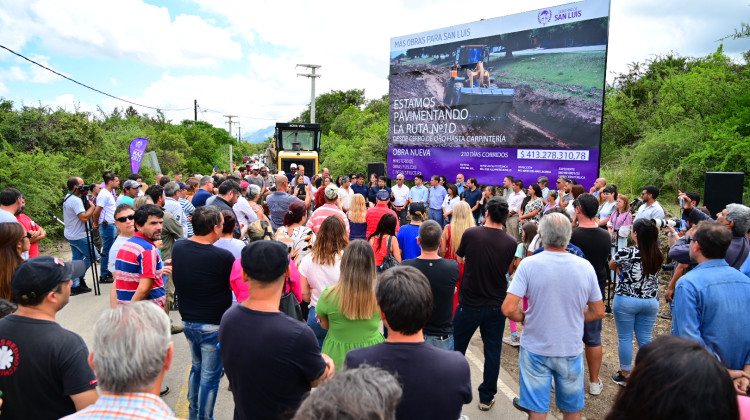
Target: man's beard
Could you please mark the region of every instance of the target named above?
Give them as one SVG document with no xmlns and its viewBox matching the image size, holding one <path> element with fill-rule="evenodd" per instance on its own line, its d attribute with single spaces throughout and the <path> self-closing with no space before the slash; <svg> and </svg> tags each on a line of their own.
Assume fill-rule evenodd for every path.
<svg viewBox="0 0 750 420">
<path fill-rule="evenodd" d="M 150 236 L 146 236 L 152 241 L 155 241 L 160 240 L 162 230 L 160 230 L 153 232 Z"/>
</svg>

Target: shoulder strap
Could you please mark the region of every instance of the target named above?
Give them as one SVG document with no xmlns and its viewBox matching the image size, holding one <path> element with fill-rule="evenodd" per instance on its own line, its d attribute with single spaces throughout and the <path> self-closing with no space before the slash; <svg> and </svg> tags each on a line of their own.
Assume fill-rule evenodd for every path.
<svg viewBox="0 0 750 420">
<path fill-rule="evenodd" d="M 736 258 L 733 263 L 732 263 L 729 265 L 734 267 L 737 264 L 744 253 L 744 252 L 746 245 L 747 240 L 745 239 L 743 239 L 742 243 L 742 247 Z M 747 257 L 750 258 L 750 256 Z"/>
<path fill-rule="evenodd" d="M 389 237 L 387 243 L 387 257 L 390 257 L 391 255 L 391 247 L 392 243 L 393 235 L 389 235 Z"/>
</svg>

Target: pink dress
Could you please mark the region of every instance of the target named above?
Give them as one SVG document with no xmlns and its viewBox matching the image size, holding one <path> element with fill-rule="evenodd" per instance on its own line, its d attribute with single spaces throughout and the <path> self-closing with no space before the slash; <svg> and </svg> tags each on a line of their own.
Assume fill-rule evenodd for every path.
<svg viewBox="0 0 750 420">
<path fill-rule="evenodd" d="M 234 263 L 230 276 L 230 285 L 237 299 L 237 302 L 242 302 L 246 300 L 249 294 L 248 283 L 245 282 L 242 277 L 241 259 L 236 259 Z M 301 293 L 300 276 L 299 271 L 294 263 L 290 258 L 290 275 L 292 292 L 300 303 L 302 300 Z M 285 293 L 289 292 L 288 288 L 285 284 L 283 291 Z"/>
</svg>

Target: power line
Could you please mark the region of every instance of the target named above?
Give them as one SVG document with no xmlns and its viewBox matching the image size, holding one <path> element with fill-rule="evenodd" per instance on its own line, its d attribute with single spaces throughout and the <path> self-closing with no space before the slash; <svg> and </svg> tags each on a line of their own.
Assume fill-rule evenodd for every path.
<svg viewBox="0 0 750 420">
<path fill-rule="evenodd" d="M 232 116 L 235 117 L 247 119 L 263 120 L 276 121 L 279 119 L 277 118 L 270 118 L 258 117 L 244 116 L 241 115 L 237 116 Z M 202 108 L 207 112 L 211 112 L 221 114 L 225 114 L 224 112 L 215 110 L 208 109 Z"/>
<path fill-rule="evenodd" d="M 168 111 L 180 111 L 192 109 L 192 107 L 176 109 L 170 109 L 153 107 L 136 103 L 131 101 L 126 100 L 102 91 L 75 80 L 50 68 L 43 65 L 12 50 L 0 44 L 0 48 L 4 49 L 13 54 L 42 68 L 43 68 L 57 75 L 84 87 L 117 100 L 141 107 L 155 110 Z"/>
</svg>

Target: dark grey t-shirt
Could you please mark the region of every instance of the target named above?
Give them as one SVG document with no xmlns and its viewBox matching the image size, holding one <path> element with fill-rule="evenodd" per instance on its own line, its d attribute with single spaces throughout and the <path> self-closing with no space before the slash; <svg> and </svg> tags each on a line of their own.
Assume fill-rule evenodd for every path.
<svg viewBox="0 0 750 420">
<path fill-rule="evenodd" d="M 464 274 L 459 294 L 459 304 L 471 306 L 500 306 L 505 299 L 507 287 L 506 274 L 510 265 L 514 258 L 517 245 L 517 240 L 503 230 L 481 226 L 467 229 L 463 235 L 456 255 L 465 258 Z"/>
<path fill-rule="evenodd" d="M 88 363 L 88 349 L 82 338 L 76 334 L 63 328 L 55 322 L 35 319 L 16 315 L 9 315 L 0 321 L 0 388 L 3 392 L 2 419 L 57 419 L 76 412 L 75 406 L 70 396 L 96 388 L 97 383 L 95 375 Z"/>
</svg>

